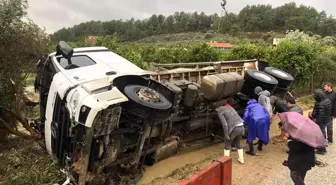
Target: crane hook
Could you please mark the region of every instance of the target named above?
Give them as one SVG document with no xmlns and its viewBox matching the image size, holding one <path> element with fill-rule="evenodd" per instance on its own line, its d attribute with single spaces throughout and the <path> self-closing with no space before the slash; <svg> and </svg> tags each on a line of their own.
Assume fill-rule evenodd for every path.
<svg viewBox="0 0 336 185">
<path fill-rule="evenodd" d="M 221 6 L 225 11 L 225 7 L 227 3 L 227 1 L 226 0 L 222 0 L 221 5 Z"/>
</svg>

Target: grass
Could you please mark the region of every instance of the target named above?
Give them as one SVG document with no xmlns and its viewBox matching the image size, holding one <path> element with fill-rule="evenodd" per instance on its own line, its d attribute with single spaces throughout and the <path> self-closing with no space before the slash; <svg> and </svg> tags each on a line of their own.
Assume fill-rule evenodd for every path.
<svg viewBox="0 0 336 185">
<path fill-rule="evenodd" d="M 36 75 L 37 74 L 32 74 L 28 76 L 26 80 L 26 86 L 33 86 L 35 81 Z"/>
<path fill-rule="evenodd" d="M 313 108 L 315 101 L 312 96 L 313 95 L 307 95 L 309 96 L 304 96 L 297 99 L 297 104 L 304 110 L 309 110 Z"/>
<path fill-rule="evenodd" d="M 46 153 L 45 149 L 41 148 L 37 142 L 29 140 L 25 140 L 15 136 L 11 135 L 6 138 L 0 141 L 0 185 L 50 185 L 64 181 L 64 176 L 61 172 L 56 160 Z M 38 117 L 38 105 L 27 117 L 32 118 Z M 38 101 L 38 96 L 31 92 L 27 92 L 27 96 L 34 101 Z M 31 83 L 33 84 L 35 76 L 31 75 L 27 80 L 27 84 Z M 0 130 L 0 134 L 3 134 L 4 130 Z"/>
<path fill-rule="evenodd" d="M 23 140 L 17 137 L 13 137 L 8 139 L 8 141 L 2 141 L 0 151 L 1 152 L 0 159 L 0 184 L 7 185 L 50 185 L 58 183 L 62 180 L 64 176 L 59 169 L 60 169 L 55 160 L 51 157 L 45 153 L 44 149 L 41 148 L 36 142 L 32 141 Z"/>
</svg>

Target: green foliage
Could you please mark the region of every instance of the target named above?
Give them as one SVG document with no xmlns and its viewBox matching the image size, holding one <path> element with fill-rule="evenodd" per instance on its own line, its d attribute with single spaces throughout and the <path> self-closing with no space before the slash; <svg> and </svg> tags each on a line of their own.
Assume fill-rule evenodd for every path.
<svg viewBox="0 0 336 185">
<path fill-rule="evenodd" d="M 219 61 L 220 59 L 220 53 L 223 52 L 219 50 L 209 46 L 208 44 L 204 43 L 202 44 L 200 44 L 192 46 L 189 53 L 188 52 L 189 56 L 188 62 L 202 62 L 207 61 L 205 62 L 212 61 Z"/>
<path fill-rule="evenodd" d="M 289 3 L 278 7 L 273 7 L 270 5 L 259 5 L 247 6 L 241 10 L 238 14 L 231 13 L 222 17 L 217 14 L 207 15 L 203 12 L 199 13 L 197 12 L 191 13 L 181 12 L 177 12 L 173 15 L 166 16 L 153 14 L 150 18 L 143 20 L 136 20 L 132 19 L 124 21 L 120 20 L 113 20 L 105 22 L 97 21 L 92 21 L 73 26 L 72 28 L 63 28 L 52 35 L 52 41 L 60 41 L 58 40 L 72 41 L 83 40 L 86 35 L 97 35 L 95 36 L 119 34 L 120 41 L 133 41 L 148 37 L 155 35 L 168 34 L 173 34 L 187 32 L 198 32 L 205 33 L 212 30 L 218 33 L 226 34 L 237 35 L 241 32 L 264 32 L 275 31 L 285 33 L 286 30 L 293 30 L 298 29 L 307 32 L 316 33 L 323 36 L 334 36 L 336 28 L 336 20 L 332 17 L 327 15 L 324 11 L 318 12 L 315 8 L 303 5 L 298 6 L 296 3 Z M 211 33 L 207 33 L 205 39 L 211 39 Z M 171 39 L 169 37 L 165 39 Z"/>
<path fill-rule="evenodd" d="M 223 52 L 215 48 L 211 47 L 205 43 L 200 43 L 188 45 L 178 44 L 180 45 L 143 45 L 127 44 L 123 44 L 117 43 L 117 37 L 115 36 L 113 37 L 99 37 L 97 41 L 97 46 L 104 46 L 108 48 L 127 59 L 131 61 L 135 64 L 142 68 L 147 68 L 149 63 L 171 63 L 194 62 L 217 61 L 222 59 Z"/>
<path fill-rule="evenodd" d="M 133 62 L 133 63 L 141 68 L 146 69 L 147 67 L 147 63 L 142 59 L 141 50 L 138 50 L 140 49 L 135 47 L 129 46 L 123 46 L 119 47 L 114 51 L 118 54 L 122 56 L 128 60 Z"/>
<path fill-rule="evenodd" d="M 182 44 L 186 45 L 198 43 L 203 42 L 215 41 L 220 42 L 225 42 L 234 44 L 239 42 L 244 39 L 235 37 L 227 34 L 222 34 L 218 33 L 214 34 L 210 31 L 206 33 L 196 32 L 190 32 L 171 34 L 167 34 L 155 35 L 148 37 L 135 41 L 135 43 L 144 44 L 150 44 L 165 45 L 163 46 L 169 45 L 173 45 Z"/>
<path fill-rule="evenodd" d="M 201 62 L 227 60 L 235 60 L 252 59 L 265 60 L 270 62 L 272 66 L 282 69 L 292 71 L 293 69 L 298 72 L 296 80 L 296 84 L 301 86 L 306 84 L 310 81 L 313 74 L 327 70 L 331 71 L 335 69 L 336 53 L 336 49 L 327 45 L 333 42 L 332 38 L 306 34 L 297 30 L 288 34 L 280 43 L 277 47 L 270 46 L 261 41 L 253 43 L 249 40 L 243 39 L 236 39 L 237 45 L 226 53 L 210 46 L 204 42 L 189 44 L 165 44 L 161 43 L 151 44 L 132 44 L 118 43 L 118 38 L 116 35 L 112 37 L 99 37 L 96 45 L 102 45 L 107 47 L 139 66 L 146 69 L 152 63 L 170 63 Z M 274 33 L 268 33 L 267 37 Z"/>
<path fill-rule="evenodd" d="M 30 73 L 34 72 L 34 65 L 37 61 L 39 57 L 47 51 L 48 39 L 46 34 L 36 25 L 32 21 L 23 22 L 22 19 L 26 18 L 26 12 L 27 2 L 24 0 L 0 0 L 0 74 L 0 101 L 2 105 L 11 108 L 15 99 L 15 96 L 22 94 L 25 86 L 25 79 Z"/>
<path fill-rule="evenodd" d="M 323 73 L 325 74 L 330 73 L 334 73 L 336 70 L 336 48 L 334 47 L 329 47 L 324 51 L 317 55 L 317 72 L 319 73 Z"/>
<path fill-rule="evenodd" d="M 263 59 L 267 58 L 268 53 L 269 49 L 267 46 L 251 44 L 252 43 L 243 43 L 245 44 L 240 44 L 235 46 L 234 48 L 229 51 L 226 57 L 227 60 L 235 60 L 254 59 Z"/>
<path fill-rule="evenodd" d="M 96 45 L 99 46 L 103 46 L 108 48 L 112 50 L 116 50 L 117 46 L 118 38 L 117 34 L 114 34 L 111 38 L 111 36 L 98 37 L 97 40 Z"/>
<path fill-rule="evenodd" d="M 287 40 L 288 41 L 283 41 L 276 47 L 272 51 L 270 55 L 270 61 L 272 66 L 282 69 L 287 70 L 295 69 L 297 73 L 296 80 L 297 85 L 305 85 L 309 83 L 313 75 L 317 71 L 316 59 L 317 53 L 315 48 L 313 44 L 307 41 L 296 42 L 292 42 Z"/>
<path fill-rule="evenodd" d="M 149 59 L 149 61 L 151 61 L 154 63 L 179 63 L 186 62 L 190 61 L 189 56 L 189 47 L 184 47 L 181 45 L 179 45 L 177 46 L 156 47 L 155 50 L 155 54 L 154 54 L 152 59 Z"/>
</svg>

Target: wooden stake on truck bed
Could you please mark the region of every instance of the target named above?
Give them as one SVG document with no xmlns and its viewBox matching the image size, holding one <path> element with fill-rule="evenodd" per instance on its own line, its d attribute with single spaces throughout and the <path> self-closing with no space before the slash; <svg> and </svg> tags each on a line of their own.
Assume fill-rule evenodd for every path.
<svg viewBox="0 0 336 185">
<path fill-rule="evenodd" d="M 214 74 L 232 72 L 236 72 L 244 77 L 245 70 L 250 69 L 257 69 L 257 65 L 258 61 L 255 59 L 252 60 L 244 60 L 230 61 L 208 62 L 184 63 L 164 64 L 160 64 L 154 63 L 153 66 L 160 70 L 154 72 L 154 73 L 150 74 L 153 78 L 159 81 L 164 82 L 176 80 L 181 80 L 183 79 L 200 84 L 203 77 L 207 75 Z M 162 68 L 173 69 L 171 70 L 161 71 Z"/>
</svg>

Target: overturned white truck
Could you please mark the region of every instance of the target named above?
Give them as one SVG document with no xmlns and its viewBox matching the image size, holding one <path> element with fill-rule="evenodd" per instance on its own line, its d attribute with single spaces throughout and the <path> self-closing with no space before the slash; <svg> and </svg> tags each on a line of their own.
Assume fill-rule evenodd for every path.
<svg viewBox="0 0 336 185">
<path fill-rule="evenodd" d="M 210 63 L 196 63 L 197 66 L 208 66 L 202 68 L 152 72 L 144 71 L 120 56 L 103 47 L 78 48 L 74 50 L 64 42 L 60 42 L 57 46 L 57 51 L 42 58 L 38 64 L 38 73 L 35 84 L 40 96 L 40 119 L 38 123 L 40 132 L 44 135 L 47 150 L 50 154 L 55 155 L 70 180 L 75 184 L 117 184 L 124 183 L 133 184 L 140 178 L 143 171 L 142 164 L 149 165 L 174 155 L 182 143 L 191 142 L 200 138 L 208 138 L 213 141 L 218 136 L 222 135 L 221 129 L 217 129 L 215 108 L 230 103 L 242 114 L 249 97 L 254 95 L 253 90 L 257 85 L 283 96 L 293 82 L 293 77 L 289 74 L 278 69 L 266 67 L 264 72 L 248 68 L 257 64 L 256 60 Z M 155 65 L 159 67 L 170 65 Z"/>
</svg>

